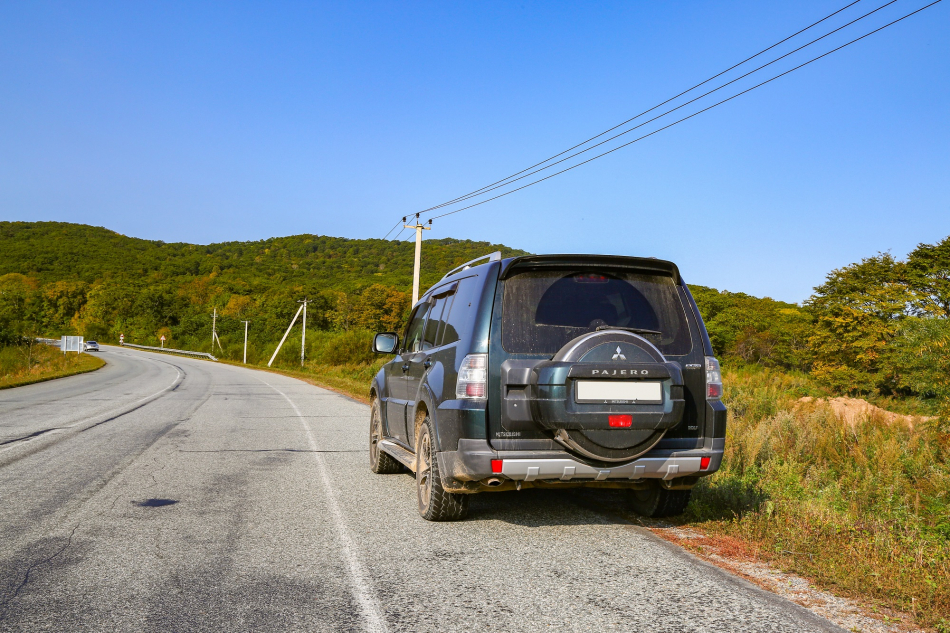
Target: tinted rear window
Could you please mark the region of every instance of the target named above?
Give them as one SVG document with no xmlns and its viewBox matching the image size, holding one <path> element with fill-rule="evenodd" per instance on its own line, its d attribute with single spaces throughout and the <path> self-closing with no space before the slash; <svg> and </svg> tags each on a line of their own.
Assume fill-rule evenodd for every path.
<svg viewBox="0 0 950 633">
<path fill-rule="evenodd" d="M 505 281 L 502 332 L 503 348 L 510 353 L 554 354 L 573 338 L 595 330 L 599 326 L 615 326 L 656 330 L 662 334 L 641 334 L 665 354 L 680 355 L 688 353 L 692 346 L 689 330 L 678 291 L 672 277 L 622 272 L 593 272 L 586 270 L 528 272 L 516 275 Z"/>
</svg>

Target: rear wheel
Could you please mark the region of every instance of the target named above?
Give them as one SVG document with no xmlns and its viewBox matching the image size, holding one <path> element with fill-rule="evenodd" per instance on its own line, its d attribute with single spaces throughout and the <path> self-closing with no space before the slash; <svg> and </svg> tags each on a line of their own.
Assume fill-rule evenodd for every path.
<svg viewBox="0 0 950 633">
<path fill-rule="evenodd" d="M 404 468 L 395 458 L 381 450 L 378 443 L 384 438 L 383 433 L 382 422 L 378 400 L 373 400 L 371 408 L 370 435 L 370 443 L 369 452 L 370 464 L 372 472 L 379 474 L 393 474 L 403 472 Z"/>
<path fill-rule="evenodd" d="M 463 519 L 467 513 L 468 505 L 467 495 L 450 493 L 443 488 L 434 446 L 430 419 L 427 417 L 420 428 L 416 444 L 416 452 L 418 463 L 416 475 L 418 504 L 420 514 L 424 519 L 432 521 L 451 521 Z"/>
<path fill-rule="evenodd" d="M 638 514 L 648 517 L 657 518 L 677 516 L 684 512 L 690 499 L 691 490 L 668 490 L 657 484 L 652 484 L 649 488 L 642 490 L 631 490 L 631 505 Z"/>
</svg>

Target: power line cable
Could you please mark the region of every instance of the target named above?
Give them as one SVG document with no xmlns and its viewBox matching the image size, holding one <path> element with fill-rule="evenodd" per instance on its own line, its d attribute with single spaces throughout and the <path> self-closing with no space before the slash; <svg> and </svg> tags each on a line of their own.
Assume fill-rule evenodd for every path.
<svg viewBox="0 0 950 633">
<path fill-rule="evenodd" d="M 854 1 L 791 35 L 745 59 L 680 93 L 598 134 L 559 153 L 511 175 L 460 197 L 423 210 L 419 213 L 432 211 L 466 199 L 487 189 L 511 179 L 567 153 L 619 128 L 648 113 L 682 96 L 744 64 L 842 12 L 861 1 L 855 0 Z"/>
<path fill-rule="evenodd" d="M 898 1 L 891 0 L 885 4 L 791 51 L 705 93 L 633 127 L 559 160 L 523 175 L 498 185 L 483 189 L 478 194 L 468 194 L 456 200 L 458 202 L 473 198 L 503 187 L 548 169 L 594 149 L 640 128 L 722 89 L 751 75 L 849 26 Z"/>
<path fill-rule="evenodd" d="M 522 186 L 477 203 L 433 217 L 432 219 L 436 219 L 457 213 L 486 203 L 511 194 L 559 175 L 593 161 L 685 121 L 714 108 L 799 69 L 855 43 L 941 2 L 942 0 L 935 1 L 844 44 L 793 68 L 725 99 L 647 134 L 567 168 Z"/>
<path fill-rule="evenodd" d="M 401 221 L 397 221 L 397 222 L 387 233 L 382 239 L 385 240 L 392 232 L 394 230 L 399 226 L 400 222 Z"/>
</svg>

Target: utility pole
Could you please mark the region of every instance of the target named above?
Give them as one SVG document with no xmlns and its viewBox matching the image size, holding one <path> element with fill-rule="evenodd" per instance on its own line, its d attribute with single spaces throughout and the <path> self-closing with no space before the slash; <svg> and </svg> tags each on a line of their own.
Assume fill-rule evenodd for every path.
<svg viewBox="0 0 950 633">
<path fill-rule="evenodd" d="M 271 366 L 278 353 L 285 341 L 302 310 L 304 306 L 301 306 L 296 313 L 282 338 L 271 358 L 268 363 L 268 367 Z"/>
<path fill-rule="evenodd" d="M 419 297 L 420 275 L 421 253 L 422 230 L 431 230 L 432 219 L 428 221 L 429 227 L 420 223 L 419 213 L 415 213 L 415 225 L 404 225 L 404 228 L 408 228 L 415 229 L 416 233 L 414 268 L 412 302 L 412 306 L 417 302 Z M 406 222 L 406 217 L 404 217 L 402 222 Z"/>
<path fill-rule="evenodd" d="M 302 328 L 301 351 L 301 367 L 304 367 L 305 345 L 306 327 L 306 323 L 307 305 L 310 299 L 306 299 L 297 302 L 302 304 L 302 311 L 303 315 Z"/>
<path fill-rule="evenodd" d="M 216 332 L 216 308 L 215 306 L 213 316 L 212 339 L 211 351 L 213 355 L 215 341 L 217 337 Z"/>
<path fill-rule="evenodd" d="M 244 343 L 243 363 L 246 364 L 247 341 L 248 333 L 248 327 L 249 321 L 244 321 L 245 326 Z"/>
</svg>

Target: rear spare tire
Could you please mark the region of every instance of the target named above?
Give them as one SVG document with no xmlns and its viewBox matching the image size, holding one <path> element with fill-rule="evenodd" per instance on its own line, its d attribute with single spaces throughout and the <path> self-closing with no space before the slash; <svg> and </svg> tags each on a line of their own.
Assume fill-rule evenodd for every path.
<svg viewBox="0 0 950 633">
<path fill-rule="evenodd" d="M 532 371 L 533 414 L 541 425 L 553 432 L 554 439 L 570 451 L 588 459 L 604 462 L 623 462 L 632 460 L 653 448 L 671 428 L 681 422 L 685 405 L 682 371 L 678 363 L 668 361 L 654 345 L 638 334 L 621 330 L 602 330 L 580 336 L 567 343 L 551 360 L 540 363 Z M 623 388 L 650 388 L 657 394 L 651 399 L 608 399 L 581 399 L 581 387 L 591 386 L 596 390 L 601 385 Z M 622 417 L 617 426 L 610 420 Z"/>
</svg>

